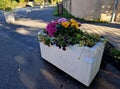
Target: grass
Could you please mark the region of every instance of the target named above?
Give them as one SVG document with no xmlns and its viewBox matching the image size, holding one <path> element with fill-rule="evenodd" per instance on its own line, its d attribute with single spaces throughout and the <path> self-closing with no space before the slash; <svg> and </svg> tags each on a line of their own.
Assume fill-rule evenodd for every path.
<svg viewBox="0 0 120 89">
<path fill-rule="evenodd" d="M 112 45 L 111 43 L 107 42 L 105 48 L 104 52 L 110 56 L 118 60 L 120 60 L 120 50 L 119 50 Z"/>
<path fill-rule="evenodd" d="M 56 8 L 53 15 L 56 16 L 68 18 L 75 18 L 73 15 L 69 14 L 67 10 L 63 8 L 63 14 L 62 15 L 58 15 L 58 10 Z"/>
<path fill-rule="evenodd" d="M 118 49 L 114 48 L 111 49 L 109 54 L 115 58 L 120 60 L 120 51 Z"/>
</svg>

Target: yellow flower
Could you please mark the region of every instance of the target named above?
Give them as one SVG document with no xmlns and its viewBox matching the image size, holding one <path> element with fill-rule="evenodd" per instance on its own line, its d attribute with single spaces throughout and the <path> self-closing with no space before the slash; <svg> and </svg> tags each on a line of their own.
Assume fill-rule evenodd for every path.
<svg viewBox="0 0 120 89">
<path fill-rule="evenodd" d="M 78 29 L 79 25 L 77 24 L 75 25 L 76 29 Z"/>
<path fill-rule="evenodd" d="M 70 19 L 71 25 L 71 27 L 74 27 L 75 26 L 77 30 L 79 26 L 78 22 L 73 19 Z"/>
<path fill-rule="evenodd" d="M 73 19 L 70 19 L 71 24 L 72 23 L 76 23 L 77 22 Z"/>
<path fill-rule="evenodd" d="M 73 27 L 77 24 L 73 23 L 72 22 L 71 27 Z"/>
<path fill-rule="evenodd" d="M 72 22 L 71 27 L 76 27 L 77 30 L 79 26 L 78 23 L 73 23 Z"/>
<path fill-rule="evenodd" d="M 67 22 L 62 22 L 62 27 L 63 25 L 66 29 L 70 24 L 70 22 L 66 21 Z"/>
</svg>

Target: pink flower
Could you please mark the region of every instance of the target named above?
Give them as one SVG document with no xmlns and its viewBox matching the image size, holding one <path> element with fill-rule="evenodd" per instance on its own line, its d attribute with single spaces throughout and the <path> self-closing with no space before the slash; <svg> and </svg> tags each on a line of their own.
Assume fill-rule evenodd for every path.
<svg viewBox="0 0 120 89">
<path fill-rule="evenodd" d="M 58 18 L 58 23 L 66 22 L 68 20 L 65 18 L 60 18 L 59 20 Z"/>
<path fill-rule="evenodd" d="M 48 23 L 46 28 L 46 32 L 47 31 L 49 36 L 54 36 L 54 34 L 57 30 L 56 26 L 57 24 L 57 23 L 53 21 L 53 22 Z"/>
</svg>

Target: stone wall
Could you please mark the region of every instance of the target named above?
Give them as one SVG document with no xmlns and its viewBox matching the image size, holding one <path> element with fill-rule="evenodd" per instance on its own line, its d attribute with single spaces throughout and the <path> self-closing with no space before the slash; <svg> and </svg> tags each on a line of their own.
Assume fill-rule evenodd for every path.
<svg viewBox="0 0 120 89">
<path fill-rule="evenodd" d="M 63 7 L 66 8 L 67 11 L 70 12 L 70 6 L 71 8 L 70 4 L 70 0 L 63 0 Z"/>
<path fill-rule="evenodd" d="M 69 12 L 76 17 L 81 18 L 88 20 L 98 20 L 100 19 L 102 21 L 106 21 L 110 22 L 112 14 L 114 4 L 114 0 L 63 0 L 63 4 L 64 6 L 67 10 Z M 120 0 L 117 1 L 119 1 L 118 6 L 116 18 L 116 21 L 120 21 Z M 71 5 L 70 3 L 71 1 Z"/>
<path fill-rule="evenodd" d="M 100 4 L 101 2 L 101 6 L 100 19 L 102 21 L 106 21 L 110 22 L 112 14 L 114 4 L 114 0 L 101 0 Z"/>
<path fill-rule="evenodd" d="M 114 19 L 118 22 L 120 22 L 120 0 L 118 0 L 118 4 L 117 9 L 116 19 Z"/>
<path fill-rule="evenodd" d="M 77 1 L 73 0 L 72 1 L 72 7 L 71 14 L 72 14 L 77 17 L 87 19 L 92 20 L 96 18 L 96 19 L 99 18 L 99 15 L 98 12 L 99 14 L 98 9 L 100 8 L 97 7 L 99 4 L 97 0 L 90 0 L 90 2 L 87 1 L 89 0 L 75 0 Z"/>
</svg>

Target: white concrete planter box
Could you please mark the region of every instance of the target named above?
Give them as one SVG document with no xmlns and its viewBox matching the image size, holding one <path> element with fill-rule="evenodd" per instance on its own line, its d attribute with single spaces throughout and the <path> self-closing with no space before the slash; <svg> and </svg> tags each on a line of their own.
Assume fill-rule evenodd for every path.
<svg viewBox="0 0 120 89">
<path fill-rule="evenodd" d="M 28 13 L 32 12 L 32 7 L 26 7 L 26 12 Z"/>
<path fill-rule="evenodd" d="M 103 53 L 105 44 L 101 42 L 99 42 L 94 46 L 90 48 L 85 46 L 81 47 L 77 44 L 76 45 L 67 47 L 65 51 L 61 49 L 58 48 L 60 47 L 53 46 L 55 45 L 49 47 L 46 45 L 42 43 L 44 42 L 39 42 L 40 44 L 40 49 L 42 58 L 43 58 L 47 61 L 54 65 L 68 74 L 85 85 L 88 86 L 89 86 L 92 81 L 96 75 L 99 70 L 100 66 Z"/>
<path fill-rule="evenodd" d="M 14 23 L 15 21 L 14 13 L 12 12 L 4 12 L 5 19 L 7 23 Z"/>
<path fill-rule="evenodd" d="M 41 9 L 45 8 L 43 7 L 45 6 L 40 6 Z"/>
</svg>

